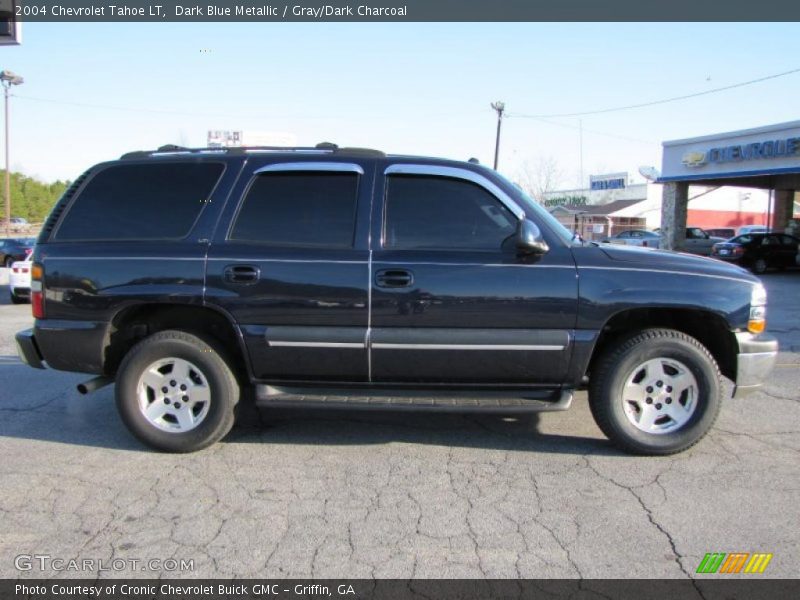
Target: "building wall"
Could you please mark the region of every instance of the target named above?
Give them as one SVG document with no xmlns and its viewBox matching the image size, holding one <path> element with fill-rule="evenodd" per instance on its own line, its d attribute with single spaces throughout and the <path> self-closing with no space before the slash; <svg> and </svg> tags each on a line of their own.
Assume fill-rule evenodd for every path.
<svg viewBox="0 0 800 600">
<path fill-rule="evenodd" d="M 689 186 L 688 225 L 703 227 L 737 227 L 747 224 L 765 224 L 767 220 L 770 193 L 766 190 L 727 186 L 716 188 L 697 186 Z M 660 227 L 661 221 L 662 185 L 653 183 L 646 184 L 634 184 L 623 190 L 606 190 L 602 191 L 578 190 L 559 191 L 548 194 L 549 199 L 567 196 L 587 196 L 588 204 L 599 205 L 622 199 L 635 199 L 642 198 L 640 202 L 617 212 L 614 216 L 642 219 L 649 230 Z"/>
</svg>

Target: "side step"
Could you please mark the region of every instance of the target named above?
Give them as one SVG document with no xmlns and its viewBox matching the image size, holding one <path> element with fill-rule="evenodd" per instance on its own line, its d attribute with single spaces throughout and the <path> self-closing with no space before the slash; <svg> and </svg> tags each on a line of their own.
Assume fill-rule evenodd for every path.
<svg viewBox="0 0 800 600">
<path fill-rule="evenodd" d="M 402 410 L 420 411 L 459 412 L 513 413 L 565 411 L 570 407 L 573 396 L 572 390 L 522 390 L 477 392 L 473 390 L 428 390 L 388 388 L 309 388 L 260 384 L 256 388 L 256 406 L 264 408 L 302 408 Z"/>
</svg>

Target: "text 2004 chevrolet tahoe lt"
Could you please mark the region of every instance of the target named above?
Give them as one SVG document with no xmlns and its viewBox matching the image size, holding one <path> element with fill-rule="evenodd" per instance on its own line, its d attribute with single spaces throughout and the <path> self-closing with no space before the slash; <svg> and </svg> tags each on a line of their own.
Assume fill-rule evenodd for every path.
<svg viewBox="0 0 800 600">
<path fill-rule="evenodd" d="M 35 250 L 32 300 L 36 326 L 16 335 L 22 358 L 30 365 L 100 375 L 83 385 L 84 392 L 114 381 L 120 415 L 135 437 L 158 449 L 181 452 L 202 448 L 222 438 L 231 428 L 239 397 L 253 397 L 259 405 L 510 412 L 567 409 L 575 389 L 588 387 L 591 410 L 602 431 L 617 445 L 636 454 L 668 454 L 690 447 L 710 429 L 721 407 L 720 376 L 734 380 L 737 392 L 759 386 L 774 364 L 778 344 L 764 333 L 766 294 L 758 280 L 740 268 L 691 255 L 578 242 L 535 202 L 493 170 L 472 163 L 392 155 L 325 144 L 314 148 L 199 150 L 165 147 L 153 152 L 135 152 L 91 168 L 71 186 L 49 216 Z"/>
</svg>

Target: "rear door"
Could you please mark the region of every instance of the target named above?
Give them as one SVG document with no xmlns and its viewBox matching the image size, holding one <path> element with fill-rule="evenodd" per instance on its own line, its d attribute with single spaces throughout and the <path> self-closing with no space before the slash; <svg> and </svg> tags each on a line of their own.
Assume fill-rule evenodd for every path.
<svg viewBox="0 0 800 600">
<path fill-rule="evenodd" d="M 372 254 L 371 375 L 374 382 L 423 382 L 435 384 L 551 384 L 563 381 L 568 365 L 577 310 L 577 277 L 572 253 L 563 243 L 552 243 L 549 253 L 537 258 L 518 257 L 512 244 L 518 221 L 525 214 L 520 206 L 489 178 L 469 169 L 433 165 L 388 163 L 378 181 L 372 232 Z"/>
<path fill-rule="evenodd" d="M 255 378 L 266 381 L 339 381 L 362 382 L 368 379 L 366 339 L 368 324 L 368 257 L 369 213 L 374 169 L 369 159 L 318 162 L 311 158 L 278 161 L 274 158 L 249 159 L 226 207 L 208 253 L 206 302 L 222 307 L 240 325 Z"/>
</svg>

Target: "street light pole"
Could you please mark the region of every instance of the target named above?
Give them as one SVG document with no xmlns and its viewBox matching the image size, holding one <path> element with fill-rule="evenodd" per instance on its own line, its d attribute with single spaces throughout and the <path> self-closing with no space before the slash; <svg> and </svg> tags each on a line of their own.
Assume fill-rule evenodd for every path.
<svg viewBox="0 0 800 600">
<path fill-rule="evenodd" d="M 21 85 L 25 80 L 11 71 L 5 70 L 0 73 L 0 83 L 2 83 L 4 90 L 5 135 L 5 198 L 6 236 L 10 238 L 11 230 L 11 205 L 10 182 L 9 134 L 9 90 L 12 85 Z"/>
<path fill-rule="evenodd" d="M 502 119 L 505 108 L 505 104 L 501 101 L 496 101 L 498 102 L 491 103 L 491 107 L 497 112 L 497 121 L 496 142 L 494 160 L 494 169 L 497 170 L 498 164 L 500 140 Z"/>
</svg>

